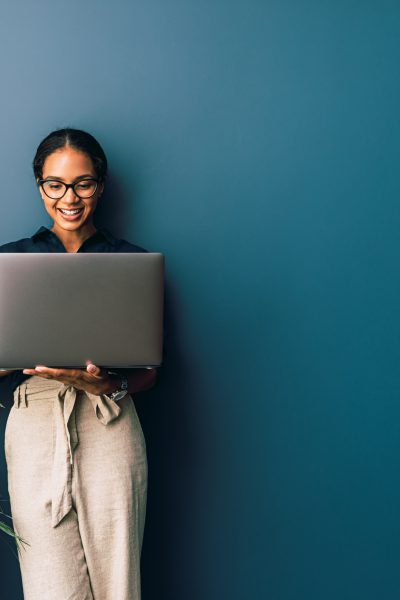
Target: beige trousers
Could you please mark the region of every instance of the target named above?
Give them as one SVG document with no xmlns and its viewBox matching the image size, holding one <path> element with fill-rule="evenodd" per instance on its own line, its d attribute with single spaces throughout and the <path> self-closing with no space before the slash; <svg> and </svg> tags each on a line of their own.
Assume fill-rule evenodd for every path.
<svg viewBox="0 0 400 600">
<path fill-rule="evenodd" d="M 56 381 L 33 376 L 21 384 L 14 392 L 14 402 L 7 421 L 5 433 L 5 450 L 8 473 L 8 484 L 14 529 L 28 544 L 21 551 L 19 557 L 25 600 L 140 600 L 140 561 L 146 512 L 147 486 L 147 460 L 145 440 L 132 397 L 128 395 L 117 403 L 104 396 L 92 395 Z"/>
</svg>

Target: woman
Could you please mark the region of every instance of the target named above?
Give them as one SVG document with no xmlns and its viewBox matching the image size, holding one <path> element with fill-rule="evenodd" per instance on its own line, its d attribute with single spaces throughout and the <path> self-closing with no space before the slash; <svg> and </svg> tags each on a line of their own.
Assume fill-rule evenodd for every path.
<svg viewBox="0 0 400 600">
<path fill-rule="evenodd" d="M 156 369 L 134 369 L 111 373 L 89 362 L 83 369 L 55 369 L 42 365 L 16 372 L 2 372 L 0 391 L 10 385 L 14 401 L 6 424 L 5 443 L 11 509 L 15 533 L 27 542 L 20 554 L 20 566 L 25 600 L 136 600 L 140 598 L 140 561 L 147 500 L 147 467 L 146 444 L 131 394 L 149 389 L 155 384 Z M 42 226 L 33 236 L 0 246 L 0 252 L 146 252 L 144 249 L 114 237 L 105 229 L 97 229 L 93 220 L 96 206 L 103 192 L 107 173 L 107 159 L 99 143 L 89 133 L 74 129 L 62 129 L 50 133 L 39 145 L 33 163 L 34 173 L 45 208 L 53 222 L 51 229 Z"/>
</svg>

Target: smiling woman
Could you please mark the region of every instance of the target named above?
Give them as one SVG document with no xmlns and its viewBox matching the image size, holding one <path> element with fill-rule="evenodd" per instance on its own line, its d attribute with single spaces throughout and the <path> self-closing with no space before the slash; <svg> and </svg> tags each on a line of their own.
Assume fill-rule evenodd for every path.
<svg viewBox="0 0 400 600">
<path fill-rule="evenodd" d="M 104 189 L 104 183 L 107 173 L 107 160 L 104 152 L 96 140 L 88 134 L 84 136 L 71 129 L 66 135 L 62 129 L 58 135 L 50 134 L 39 146 L 33 164 L 36 179 L 46 210 L 54 222 L 52 230 L 61 240 L 69 251 L 75 252 L 82 242 L 96 231 L 93 221 L 93 216 L 99 199 Z"/>
<path fill-rule="evenodd" d="M 40 364 L 33 369 L 1 374 L 0 402 L 8 381 L 14 400 L 6 425 L 5 444 L 11 509 L 15 533 L 29 544 L 19 556 L 25 600 L 51 600 L 66 598 L 81 598 L 87 600 L 139 600 L 141 595 L 140 576 L 140 561 L 147 501 L 147 460 L 145 440 L 132 397 L 133 393 L 150 389 L 155 383 L 156 369 L 121 370 L 115 374 L 89 362 L 80 369 L 53 369 Z M 51 229 L 42 226 L 33 236 L 0 246 L 0 252 L 147 252 L 144 248 L 116 238 L 106 228 L 96 229 L 93 218 L 98 201 L 103 192 L 107 173 L 107 159 L 99 143 L 87 132 L 74 129 L 62 129 L 51 133 L 39 144 L 33 164 L 35 178 L 46 210 L 53 222 Z"/>
</svg>

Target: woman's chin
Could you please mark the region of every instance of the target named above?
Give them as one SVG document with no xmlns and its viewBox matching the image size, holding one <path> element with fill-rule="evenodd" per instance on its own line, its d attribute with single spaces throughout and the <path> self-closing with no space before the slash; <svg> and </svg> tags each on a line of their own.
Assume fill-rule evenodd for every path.
<svg viewBox="0 0 400 600">
<path fill-rule="evenodd" d="M 82 214 L 78 218 L 72 219 L 68 219 L 58 214 L 53 215 L 53 219 L 54 223 L 57 227 L 62 229 L 71 231 L 76 230 L 90 226 L 91 222 L 86 215 Z"/>
</svg>

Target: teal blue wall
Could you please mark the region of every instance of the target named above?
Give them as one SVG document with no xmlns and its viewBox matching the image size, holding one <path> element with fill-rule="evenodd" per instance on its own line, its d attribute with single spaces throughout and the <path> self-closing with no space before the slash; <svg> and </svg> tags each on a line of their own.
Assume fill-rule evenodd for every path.
<svg viewBox="0 0 400 600">
<path fill-rule="evenodd" d="M 399 167 L 399 60 L 400 4 L 394 1 L 230 0 L 68 1 L 49 0 L 36 3 L 18 2 L 1 9 L 0 163 L 2 185 L 0 243 L 29 235 L 47 221 L 29 167 L 38 142 L 53 128 L 69 125 L 92 131 L 104 146 L 111 164 L 111 180 L 98 218 L 121 237 L 166 254 L 170 337 L 164 377 L 159 388 L 137 398 L 149 453 L 149 504 L 142 564 L 144 600 L 264 599 L 273 600 L 395 600 L 400 594 L 400 470 Z M 16 576 L 6 545 L 1 541 L 3 575 L 10 589 Z M 9 590 L 7 600 L 20 598 Z"/>
</svg>

